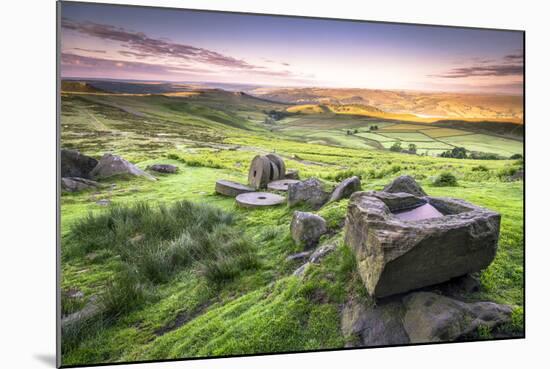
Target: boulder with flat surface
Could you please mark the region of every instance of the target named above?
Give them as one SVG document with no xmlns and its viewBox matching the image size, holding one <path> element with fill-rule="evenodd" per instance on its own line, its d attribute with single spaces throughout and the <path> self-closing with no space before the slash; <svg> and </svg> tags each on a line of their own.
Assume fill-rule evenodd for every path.
<svg viewBox="0 0 550 369">
<path fill-rule="evenodd" d="M 357 192 L 351 196 L 345 223 L 345 241 L 355 253 L 359 273 L 369 294 L 378 297 L 393 295 L 444 282 L 456 277 L 480 271 L 490 265 L 496 254 L 500 228 L 500 214 L 457 199 L 428 197 L 418 198 L 418 202 L 426 201 L 441 213 L 440 217 L 417 220 L 404 220 L 397 217 L 393 212 L 399 205 L 390 201 L 384 202 L 385 198 L 366 192 Z"/>
</svg>

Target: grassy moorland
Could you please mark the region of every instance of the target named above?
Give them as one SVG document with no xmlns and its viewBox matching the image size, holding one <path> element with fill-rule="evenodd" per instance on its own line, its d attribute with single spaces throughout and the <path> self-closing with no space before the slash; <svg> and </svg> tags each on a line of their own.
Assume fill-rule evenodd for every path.
<svg viewBox="0 0 550 369">
<path fill-rule="evenodd" d="M 351 294 L 366 297 L 351 252 L 342 241 L 342 226 L 347 208 L 347 200 L 329 204 L 317 212 L 325 218 L 331 231 L 320 242 L 337 244 L 337 249 L 317 265 L 310 265 L 302 279 L 291 274 L 301 263 L 286 260 L 287 255 L 301 251 L 290 239 L 289 224 L 294 210 L 284 206 L 255 210 L 236 208 L 233 199 L 214 194 L 215 180 L 224 178 L 245 183 L 251 158 L 260 153 L 277 152 L 291 169 L 298 169 L 302 178 L 315 176 L 332 185 L 352 175 L 361 176 L 363 190 L 380 189 L 398 175 L 409 174 L 416 178 L 430 195 L 462 198 L 503 214 L 497 259 L 481 274 L 482 289 L 468 298 L 489 300 L 514 306 L 514 323 L 500 329 L 507 333 L 523 331 L 523 182 L 511 182 L 506 179 L 523 164 L 514 160 L 480 160 L 441 158 L 430 155 L 411 155 L 387 151 L 387 142 L 415 142 L 429 152 L 432 144 L 449 145 L 440 149 L 463 146 L 468 149 L 505 154 L 521 153 L 522 142 L 499 137 L 481 137 L 479 133 L 411 124 L 394 129 L 400 123 L 312 110 L 312 114 L 291 115 L 277 121 L 265 120 L 269 110 L 285 111 L 288 106 L 226 91 L 209 91 L 195 95 L 175 96 L 154 95 L 142 96 L 87 94 L 62 94 L 61 145 L 98 158 L 105 152 L 115 153 L 143 168 L 152 163 L 167 163 L 179 166 L 178 174 L 156 174 L 157 182 L 139 178 L 105 180 L 105 189 L 61 195 L 63 312 L 69 314 L 94 301 L 104 307 L 101 313 L 75 326 L 63 335 L 63 365 L 321 349 L 343 347 L 347 339 L 340 331 L 339 309 Z M 433 184 L 436 177 L 450 171 L 458 180 L 457 186 L 440 187 Z M 72 298 L 65 291 L 81 291 L 84 297 Z M 99 206 L 97 200 L 110 200 L 110 206 Z M 375 123 L 380 129 L 372 133 L 368 128 Z M 503 332 L 488 332 L 489 337 Z"/>
</svg>

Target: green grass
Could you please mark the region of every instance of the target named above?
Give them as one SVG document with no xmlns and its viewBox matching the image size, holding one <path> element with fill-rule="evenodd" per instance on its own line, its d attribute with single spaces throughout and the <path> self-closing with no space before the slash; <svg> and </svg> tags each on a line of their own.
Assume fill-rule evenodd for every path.
<svg viewBox="0 0 550 369">
<path fill-rule="evenodd" d="M 316 212 L 325 218 L 331 235 L 320 240 L 338 247 L 318 265 L 310 265 L 302 279 L 290 276 L 300 263 L 286 261 L 287 255 L 301 251 L 290 238 L 289 225 L 294 209 L 282 207 L 252 210 L 237 208 L 233 199 L 214 194 L 215 181 L 221 178 L 245 183 L 251 157 L 275 151 L 284 158 L 288 168 L 299 170 L 301 178 L 318 177 L 330 185 L 355 174 L 361 178 L 363 190 L 380 190 L 397 175 L 412 174 L 430 195 L 457 197 L 499 212 L 502 216 L 499 248 L 494 262 L 481 274 L 482 290 L 467 298 L 508 304 L 514 306 L 513 323 L 499 329 L 506 333 L 523 331 L 523 182 L 506 181 L 522 164 L 512 160 L 465 160 L 401 154 L 379 149 L 388 142 L 367 131 L 373 123 L 399 136 L 404 128 L 442 135 L 457 133 L 415 124 L 400 125 L 361 117 L 328 115 L 292 115 L 270 126 L 263 125 L 266 110 L 281 109 L 280 105 L 232 94 L 211 93 L 191 98 L 146 97 L 70 96 L 62 98 L 62 147 L 71 147 L 97 157 L 110 150 L 143 168 L 156 162 L 178 165 L 178 174 L 153 174 L 159 179 L 154 182 L 138 178 L 105 180 L 107 187 L 87 192 L 61 195 L 62 291 L 79 290 L 85 296 L 75 299 L 63 297 L 64 313 L 74 312 L 96 297 L 104 308 L 102 315 L 83 323 L 64 335 L 63 365 L 74 364 L 304 350 L 343 347 L 346 338 L 341 336 L 338 311 L 349 294 L 367 296 L 355 268 L 354 255 L 342 241 L 342 226 L 347 210 L 348 200 L 331 203 Z M 522 143 L 493 137 L 482 151 L 495 147 L 506 151 Z M 457 179 L 456 186 L 438 187 L 433 182 L 446 171 Z M 95 203 L 102 198 L 112 201 L 106 208 Z M 357 135 L 346 135 L 346 129 L 359 129 Z M 450 137 L 456 140 L 480 135 Z"/>
</svg>

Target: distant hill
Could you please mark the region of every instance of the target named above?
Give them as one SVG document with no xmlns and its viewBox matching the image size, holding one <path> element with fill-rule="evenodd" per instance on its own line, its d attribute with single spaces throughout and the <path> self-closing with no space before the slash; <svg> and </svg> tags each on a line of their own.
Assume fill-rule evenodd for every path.
<svg viewBox="0 0 550 369">
<path fill-rule="evenodd" d="M 85 81 L 83 81 L 61 80 L 61 92 L 68 92 L 91 93 L 99 93 L 106 92 L 103 90 L 93 86 L 89 83 Z"/>
<path fill-rule="evenodd" d="M 345 113 L 363 115 L 367 112 L 373 113 L 372 107 L 388 114 L 395 114 L 395 119 L 402 119 L 419 122 L 434 122 L 444 120 L 481 121 L 502 122 L 523 124 L 523 96 L 489 94 L 478 94 L 404 91 L 363 89 L 329 88 L 257 88 L 249 93 L 270 100 L 299 105 L 313 105 L 344 106 L 340 108 L 333 108 L 340 113 Z"/>
</svg>

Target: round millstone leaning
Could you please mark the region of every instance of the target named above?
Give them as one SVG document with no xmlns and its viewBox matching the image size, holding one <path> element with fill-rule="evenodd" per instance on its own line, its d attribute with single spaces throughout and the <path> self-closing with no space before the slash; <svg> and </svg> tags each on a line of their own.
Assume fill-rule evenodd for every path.
<svg viewBox="0 0 550 369">
<path fill-rule="evenodd" d="M 286 167 L 284 162 L 282 158 L 279 156 L 275 154 L 267 154 L 266 157 L 273 163 L 277 166 L 279 174 L 277 178 L 273 178 L 273 180 L 282 179 L 284 178 L 286 171 Z"/>
<path fill-rule="evenodd" d="M 279 175 L 279 169 L 277 165 L 273 162 L 270 161 L 270 170 L 269 181 L 277 180 L 280 178 Z"/>
<path fill-rule="evenodd" d="M 235 197 L 240 194 L 244 193 L 253 192 L 254 189 L 245 185 L 236 182 L 225 180 L 216 180 L 215 191 L 220 194 L 227 196 Z"/>
<path fill-rule="evenodd" d="M 276 194 L 264 192 L 250 192 L 241 194 L 236 197 L 236 201 L 239 206 L 247 208 L 251 208 L 280 205 L 285 202 L 285 197 Z"/>
<path fill-rule="evenodd" d="M 275 181 L 269 183 L 267 187 L 269 190 L 278 191 L 288 191 L 288 189 L 289 185 L 300 182 L 299 180 L 287 179 L 283 179 Z"/>
<path fill-rule="evenodd" d="M 269 180 L 271 172 L 271 162 L 266 156 L 259 156 L 254 157 L 252 161 L 250 166 L 248 180 L 248 184 L 255 189 L 265 188 L 270 180 Z"/>
</svg>

